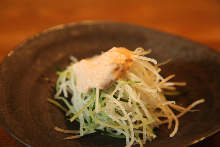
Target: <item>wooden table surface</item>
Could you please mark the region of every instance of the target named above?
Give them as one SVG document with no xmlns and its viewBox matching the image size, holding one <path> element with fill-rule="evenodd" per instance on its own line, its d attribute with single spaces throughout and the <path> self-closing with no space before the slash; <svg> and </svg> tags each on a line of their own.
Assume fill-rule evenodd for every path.
<svg viewBox="0 0 220 147">
<path fill-rule="evenodd" d="M 220 51 L 220 1 L 216 0 L 186 0 L 182 1 L 174 0 L 115 0 L 108 1 L 104 0 L 82 0 L 78 1 L 70 0 L 39 0 L 35 1 L 27 0 L 0 0 L 0 62 L 3 58 L 11 50 L 24 40 L 36 33 L 53 26 L 66 23 L 83 21 L 84 20 L 103 20 L 123 22 L 140 25 L 185 37 L 192 40 L 199 42 Z M 8 135 L 4 129 L 0 126 L 0 147 L 24 147 L 20 144 Z M 216 147 L 220 145 L 220 133 L 195 146 L 197 147 L 201 146 L 205 147 L 212 146 Z"/>
</svg>

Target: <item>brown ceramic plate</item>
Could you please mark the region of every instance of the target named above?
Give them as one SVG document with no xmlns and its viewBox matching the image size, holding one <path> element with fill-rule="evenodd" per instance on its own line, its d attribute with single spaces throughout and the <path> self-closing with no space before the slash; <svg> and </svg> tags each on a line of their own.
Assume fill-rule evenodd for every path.
<svg viewBox="0 0 220 147">
<path fill-rule="evenodd" d="M 56 66 L 63 68 L 68 65 L 71 54 L 79 59 L 92 56 L 108 49 L 114 46 L 121 46 L 126 47 L 132 50 L 138 47 L 151 48 L 153 52 L 151 56 L 161 61 L 172 58 L 172 62 L 163 67 L 164 70 L 163 75 L 167 75 L 174 72 L 177 76 L 175 80 L 180 81 L 186 81 L 188 84 L 185 89 L 187 92 L 183 95 L 179 96 L 175 98 L 178 104 L 185 106 L 200 98 L 205 98 L 206 102 L 196 107 L 201 111 L 188 113 L 180 119 L 180 125 L 179 130 L 175 137 L 171 138 L 167 137 L 169 132 L 165 126 L 162 126 L 157 130 L 158 138 L 151 142 L 144 145 L 150 147 L 167 146 L 171 147 L 180 146 L 187 146 L 215 133 L 220 129 L 220 77 L 220 56 L 214 51 L 204 46 L 179 37 L 142 27 L 126 24 L 103 22 L 87 22 L 83 23 L 62 25 L 45 31 L 27 40 L 20 45 L 4 59 L 0 66 L 0 119 L 2 124 L 12 136 L 27 146 L 38 147 L 98 147 L 125 146 L 124 140 L 104 136 L 97 134 L 86 136 L 76 140 L 62 140 L 66 135 L 53 130 L 54 126 L 66 128 L 77 127 L 70 124 L 66 121 L 63 113 L 57 108 L 47 103 L 47 98 L 52 97 L 54 93 L 53 88 L 57 77 L 54 68 Z"/>
</svg>

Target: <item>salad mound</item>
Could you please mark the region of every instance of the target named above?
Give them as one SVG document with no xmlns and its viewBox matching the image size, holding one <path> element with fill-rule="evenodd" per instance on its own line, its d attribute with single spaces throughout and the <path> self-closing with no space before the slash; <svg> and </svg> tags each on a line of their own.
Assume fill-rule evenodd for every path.
<svg viewBox="0 0 220 147">
<path fill-rule="evenodd" d="M 176 104 L 174 100 L 170 101 L 166 99 L 165 95 L 168 94 L 175 95 L 176 86 L 185 86 L 186 82 L 173 82 L 169 81 L 176 75 L 171 75 L 165 78 L 160 74 L 161 70 L 160 66 L 166 63 L 158 64 L 156 60 L 145 56 L 150 53 L 150 50 L 146 51 L 142 48 L 138 48 L 134 51 L 127 50 L 126 48 L 117 48 L 115 47 L 108 51 L 92 58 L 79 61 L 74 59 L 75 62 L 70 64 L 64 71 L 58 73 L 58 77 L 56 87 L 55 99 L 49 99 L 49 102 L 53 103 L 64 111 L 70 122 L 77 121 L 80 125 L 79 130 L 64 130 L 55 126 L 55 130 L 65 133 L 72 133 L 73 135 L 64 139 L 74 139 L 89 134 L 97 132 L 101 132 L 109 136 L 120 138 L 124 138 L 126 141 L 126 146 L 129 147 L 136 143 L 142 146 L 148 141 L 152 140 L 157 137 L 154 132 L 154 128 L 166 123 L 169 129 L 174 128 L 170 133 L 170 137 L 172 137 L 177 133 L 179 125 L 179 118 L 187 112 L 192 111 L 191 109 L 205 100 L 203 99 L 197 100 L 186 108 Z M 55 100 L 61 100 L 65 103 L 66 108 L 59 103 Z M 71 96 L 71 101 L 66 100 Z M 174 110 L 179 113 L 174 113 Z"/>
</svg>

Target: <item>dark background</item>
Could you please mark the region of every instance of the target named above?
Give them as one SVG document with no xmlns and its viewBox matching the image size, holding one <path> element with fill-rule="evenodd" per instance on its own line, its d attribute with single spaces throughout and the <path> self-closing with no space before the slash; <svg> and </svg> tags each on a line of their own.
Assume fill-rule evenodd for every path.
<svg viewBox="0 0 220 147">
<path fill-rule="evenodd" d="M 122 22 L 140 25 L 170 33 L 184 37 L 206 45 L 219 51 L 220 51 L 220 1 L 216 0 L 186 0 L 182 1 L 178 0 L 113 0 L 109 1 L 103 0 L 40 0 L 36 1 L 30 0 L 0 0 L 0 63 L 4 56 L 11 50 L 24 40 L 36 33 L 53 26 L 66 23 L 83 21 L 84 20 L 104 20 Z M 2 127 L 0 127 L 0 147 L 23 147 L 23 146 L 10 137 Z M 220 133 L 192 147 L 206 147 L 211 146 L 215 147 L 220 146 Z"/>
</svg>

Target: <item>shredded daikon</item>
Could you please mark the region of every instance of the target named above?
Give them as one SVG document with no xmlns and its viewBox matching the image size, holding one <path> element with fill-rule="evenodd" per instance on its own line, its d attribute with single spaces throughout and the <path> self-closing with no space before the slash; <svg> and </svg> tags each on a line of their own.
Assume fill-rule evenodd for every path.
<svg viewBox="0 0 220 147">
<path fill-rule="evenodd" d="M 138 143 L 141 147 L 148 141 L 150 141 L 155 138 L 154 128 L 164 124 L 168 124 L 168 128 L 174 127 L 169 136 L 172 137 L 177 133 L 179 125 L 179 118 L 187 112 L 192 111 L 191 109 L 197 105 L 204 102 L 204 99 L 200 99 L 189 106 L 185 108 L 176 104 L 174 100 L 168 101 L 164 94 L 164 90 L 168 90 L 172 91 L 175 90 L 175 86 L 183 86 L 187 84 L 184 82 L 173 82 L 169 81 L 176 75 L 171 75 L 165 78 L 159 73 L 161 69 L 157 67 L 170 61 L 158 64 L 156 60 L 145 56 L 152 51 L 146 51 L 141 48 L 137 48 L 133 53 L 133 63 L 129 69 L 118 79 L 111 84 L 109 88 L 103 89 L 96 88 L 92 89 L 86 93 L 82 93 L 77 89 L 75 72 L 71 66 L 77 62 L 77 58 L 71 57 L 73 63 L 62 72 L 57 73 L 59 76 L 57 82 L 55 99 L 64 101 L 67 109 L 54 100 L 49 99 L 49 101 L 66 112 L 67 116 L 71 122 L 78 121 L 80 125 L 79 130 L 75 131 L 61 129 L 57 127 L 55 129 L 60 132 L 67 133 L 72 133 L 76 135 L 64 138 L 67 139 L 75 139 L 85 135 L 99 131 L 109 136 L 126 139 L 126 147 L 128 147 Z M 71 97 L 71 101 L 68 101 L 67 97 Z M 179 113 L 173 113 L 173 109 Z"/>
</svg>

